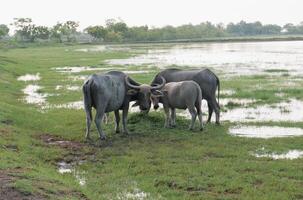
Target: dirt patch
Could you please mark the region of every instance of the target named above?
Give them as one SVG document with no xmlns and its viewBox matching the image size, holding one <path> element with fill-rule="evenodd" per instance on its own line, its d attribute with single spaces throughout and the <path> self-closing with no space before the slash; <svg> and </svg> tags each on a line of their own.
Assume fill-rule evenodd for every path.
<svg viewBox="0 0 303 200">
<path fill-rule="evenodd" d="M 13 144 L 9 144 L 7 145 L 2 145 L 2 148 L 6 150 L 14 151 L 18 152 L 19 150 L 18 146 Z"/>
<path fill-rule="evenodd" d="M 13 120 L 9 119 L 5 119 L 1 120 L 1 122 L 2 124 L 11 125 L 13 124 Z"/>
<path fill-rule="evenodd" d="M 39 136 L 40 141 L 41 140 L 46 144 L 50 146 L 57 146 L 57 147 L 66 149 L 68 152 L 61 158 L 57 160 L 56 159 L 56 164 L 58 171 L 60 174 L 71 173 L 75 178 L 78 182 L 80 186 L 84 186 L 86 183 L 87 178 L 86 177 L 87 172 L 80 169 L 79 166 L 86 162 L 88 161 L 86 160 L 94 161 L 96 160 L 95 155 L 95 150 L 92 149 L 94 148 L 89 148 L 83 149 L 86 147 L 91 147 L 87 144 L 74 141 L 65 140 L 59 136 L 55 136 L 50 134 L 43 134 Z"/>
<path fill-rule="evenodd" d="M 70 149 L 74 150 L 83 148 L 86 144 L 79 142 L 67 140 L 65 140 L 59 136 L 57 136 L 49 134 L 44 134 L 39 136 L 39 138 L 45 143 L 49 145 L 52 145 L 57 146 L 61 148 Z"/>
<path fill-rule="evenodd" d="M 182 190 L 188 192 L 202 192 L 202 191 L 204 192 L 208 190 L 208 188 L 206 188 L 198 186 L 188 186 L 180 185 L 174 181 L 155 181 L 157 182 L 153 185 L 156 187 L 161 187 L 165 186 L 171 189 L 180 190 Z"/>
<path fill-rule="evenodd" d="M 19 171 L 14 171 L 0 170 L 0 200 L 37 200 L 46 199 L 41 196 L 34 195 L 30 194 L 26 194 L 19 191 L 15 188 L 12 185 L 13 182 L 15 178 L 11 175 L 9 174 L 13 173 L 17 173 Z"/>
<path fill-rule="evenodd" d="M 1 128 L 0 126 L 0 135 L 1 137 L 10 136 L 8 135 L 12 134 L 12 130 L 8 127 L 5 127 Z"/>
<path fill-rule="evenodd" d="M 228 195 L 229 194 L 240 194 L 242 192 L 243 188 L 242 187 L 239 187 L 235 188 L 229 188 L 224 191 L 224 194 Z"/>
</svg>

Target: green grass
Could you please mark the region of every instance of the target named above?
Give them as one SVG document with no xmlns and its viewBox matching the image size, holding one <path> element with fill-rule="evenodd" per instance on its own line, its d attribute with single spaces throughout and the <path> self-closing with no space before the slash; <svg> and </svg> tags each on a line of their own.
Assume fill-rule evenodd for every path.
<svg viewBox="0 0 303 200">
<path fill-rule="evenodd" d="M 138 188 L 148 194 L 147 199 L 302 199 L 303 169 L 303 159 L 291 160 L 273 160 L 266 158 L 256 158 L 250 154 L 263 147 L 270 151 L 284 152 L 290 149 L 302 149 L 303 137 L 267 139 L 257 139 L 234 137 L 228 134 L 228 128 L 234 124 L 225 121 L 220 127 L 209 123 L 204 132 L 194 131 L 187 131 L 189 120 L 178 117 L 176 129 L 163 129 L 164 114 L 152 112 L 149 116 L 130 114 L 128 121 L 130 135 L 126 137 L 114 133 L 114 125 L 112 121 L 104 127 L 109 139 L 99 146 L 97 131 L 93 124 L 93 145 L 84 142 L 85 116 L 83 110 L 53 109 L 41 114 L 37 106 L 25 104 L 20 100 L 24 97 L 21 91 L 27 84 L 16 80 L 18 76 L 28 73 L 40 73 L 42 79 L 36 83 L 44 87 L 40 92 L 57 93 L 61 95 L 48 97 L 49 103 L 63 103 L 80 100 L 82 96 L 81 91 L 55 91 L 56 85 L 81 85 L 83 81 L 72 82 L 65 74 L 58 73 L 51 68 L 66 66 L 86 66 L 107 67 L 102 61 L 114 58 L 125 58 L 133 54 L 128 52 L 92 52 L 88 53 L 72 51 L 77 48 L 85 48 L 86 46 L 57 46 L 53 47 L 34 47 L 22 49 L 11 49 L 0 52 L 0 170 L 19 170 L 14 175 L 13 186 L 24 195 L 37 195 L 50 199 L 116 199 Z M 255 104 L 274 103 L 279 102 L 286 98 L 302 98 L 302 80 L 295 83 L 299 86 L 290 88 L 282 84 L 292 78 L 286 76 L 242 76 L 231 79 L 221 80 L 222 89 L 231 89 L 237 92 L 230 97 L 237 98 L 254 98 L 259 100 Z M 85 172 L 86 186 L 80 186 L 72 174 L 58 174 L 56 163 L 60 160 L 72 160 L 76 158 L 86 158 L 86 162 L 76 168 Z M 45 144 L 38 136 L 47 134 L 82 143 L 82 148 L 63 148 Z M 262 123 L 249 123 L 257 125 L 274 125 L 303 128 L 303 122 L 266 122 Z M 156 72 L 156 68 L 151 73 L 130 75 L 141 83 L 149 83 Z M 283 92 L 286 96 L 282 98 L 274 95 L 278 92 Z M 130 69 L 145 68 L 131 66 Z M 231 104 L 231 108 L 241 105 Z M 85 72 L 77 74 L 89 74 Z"/>
</svg>

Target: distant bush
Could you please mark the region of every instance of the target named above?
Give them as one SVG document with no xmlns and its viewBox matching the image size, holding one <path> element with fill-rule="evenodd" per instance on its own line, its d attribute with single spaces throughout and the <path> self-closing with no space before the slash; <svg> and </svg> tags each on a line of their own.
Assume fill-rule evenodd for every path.
<svg viewBox="0 0 303 200">
<path fill-rule="evenodd" d="M 126 23 L 121 20 L 110 19 L 106 20 L 105 25 L 89 26 L 82 31 L 78 31 L 79 23 L 74 21 L 59 22 L 52 27 L 40 26 L 35 25 L 30 18 L 15 18 L 13 23 L 15 31 L 13 38 L 8 37 L 9 29 L 7 25 L 0 25 L 0 39 L 3 40 L 11 39 L 23 43 L 31 43 L 35 42 L 42 43 L 48 42 L 63 43 L 71 43 L 114 42 L 152 42 L 161 41 L 208 40 L 212 38 L 221 38 L 253 36 L 265 36 L 296 35 L 303 34 L 303 22 L 297 25 L 291 24 L 287 24 L 282 27 L 274 24 L 268 24 L 264 25 L 260 22 L 248 23 L 244 21 L 235 24 L 231 23 L 226 26 L 223 24 L 213 24 L 210 22 L 204 22 L 196 25 L 188 24 L 175 27 L 171 26 L 167 26 L 160 28 L 155 28 L 146 26 L 139 26 L 129 27 Z"/>
</svg>

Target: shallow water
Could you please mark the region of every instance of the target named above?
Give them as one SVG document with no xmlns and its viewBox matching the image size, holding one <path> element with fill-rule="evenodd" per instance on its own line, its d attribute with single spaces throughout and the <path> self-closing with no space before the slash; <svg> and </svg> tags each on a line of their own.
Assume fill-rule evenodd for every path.
<svg viewBox="0 0 303 200">
<path fill-rule="evenodd" d="M 97 45 L 99 46 L 95 46 L 88 48 L 75 49 L 75 51 L 82 52 L 101 52 L 106 51 L 106 46 L 104 45 Z"/>
<path fill-rule="evenodd" d="M 67 90 L 72 91 L 80 91 L 81 89 L 81 87 L 79 86 L 71 85 L 67 85 L 66 88 Z"/>
<path fill-rule="evenodd" d="M 118 70 L 124 72 L 122 73 L 131 74 L 137 74 L 144 73 L 148 73 L 151 71 L 143 70 L 125 70 L 125 68 L 96 68 L 88 66 L 80 66 L 78 67 L 62 67 L 52 68 L 56 71 L 60 73 L 78 73 L 88 71 L 100 71 L 105 72 L 114 70 Z"/>
<path fill-rule="evenodd" d="M 150 73 L 150 71 L 142 70 L 135 70 L 137 71 L 133 70 L 124 71 L 126 70 L 122 71 L 123 73 L 128 74 L 137 74 L 146 73 Z"/>
<path fill-rule="evenodd" d="M 131 49 L 131 48 L 123 46 L 117 45 L 94 45 L 96 46 L 92 46 L 87 48 L 75 49 L 75 51 L 82 52 L 96 52 L 113 51 L 130 51 Z"/>
<path fill-rule="evenodd" d="M 57 85 L 55 88 L 55 90 L 59 90 L 64 87 L 61 85 Z"/>
<path fill-rule="evenodd" d="M 281 154 L 275 153 L 254 153 L 253 155 L 258 158 L 271 158 L 275 160 L 283 159 L 287 159 L 291 160 L 301 158 L 303 157 L 303 151 L 299 150 L 289 150 L 288 152 L 282 153 Z"/>
<path fill-rule="evenodd" d="M 130 183 L 126 183 L 125 188 L 129 188 L 130 189 L 126 189 L 121 192 L 118 192 L 115 198 L 115 199 L 122 200 L 139 200 L 150 199 L 150 193 L 145 192 L 141 190 L 138 186 L 137 182 L 134 181 Z M 158 199 L 163 199 L 161 198 L 155 198 Z M 111 197 L 110 199 L 112 199 Z"/>
<path fill-rule="evenodd" d="M 235 98 L 221 98 L 220 101 L 220 105 L 222 108 L 230 104 L 238 106 L 247 106 L 253 103 L 257 102 L 257 100 L 256 99 L 252 99 L 242 98 L 243 99 Z M 177 109 L 177 115 L 180 116 L 184 117 L 188 119 L 191 119 L 191 116 L 188 110 L 187 109 L 185 110 Z M 206 115 L 204 116 L 208 115 L 208 109 L 207 102 L 206 100 L 202 100 L 202 104 L 201 109 L 202 107 L 202 112 L 203 116 Z M 226 114 L 231 111 L 229 109 L 226 113 L 221 111 L 221 120 L 225 121 L 226 120 L 233 116 L 226 116 L 228 115 Z M 212 117 L 213 119 L 215 118 L 215 114 L 214 112 Z M 246 109 L 244 108 L 233 108 L 236 109 Z M 158 104 L 161 105 L 163 104 Z M 204 117 L 203 120 L 205 119 Z"/>
<path fill-rule="evenodd" d="M 303 112 L 301 112 L 303 109 L 303 102 L 295 99 L 290 99 L 289 102 L 284 102 L 268 105 L 259 105 L 255 107 L 242 108 L 238 108 L 227 110 L 227 112 L 221 113 L 221 118 L 223 121 L 240 122 L 253 122 L 276 121 L 289 121 L 296 122 L 303 121 Z"/>
<path fill-rule="evenodd" d="M 62 174 L 67 173 L 71 173 L 73 171 L 73 167 L 72 165 L 62 161 L 58 163 L 58 172 Z"/>
<path fill-rule="evenodd" d="M 72 81 L 81 81 L 79 80 L 83 81 L 87 80 L 89 76 L 87 75 L 78 75 L 76 76 L 68 76 L 68 80 L 69 79 Z"/>
<path fill-rule="evenodd" d="M 86 184 L 86 180 L 85 176 L 86 172 L 84 171 L 76 170 L 76 165 L 79 165 L 83 163 L 79 162 L 81 163 L 67 163 L 63 161 L 62 161 L 57 164 L 58 166 L 58 171 L 60 174 L 71 173 L 72 173 L 74 177 L 75 177 L 78 182 L 80 186 L 84 186 Z"/>
<path fill-rule="evenodd" d="M 57 85 L 55 88 L 55 90 L 60 90 L 65 89 L 71 91 L 80 91 L 81 89 L 81 87 L 76 85 L 67 85 L 65 86 L 61 85 Z"/>
<path fill-rule="evenodd" d="M 83 101 L 73 101 L 75 102 L 70 102 L 62 104 L 46 104 L 42 106 L 41 105 L 42 110 L 55 109 L 73 109 L 80 110 L 84 108 L 84 106 Z"/>
<path fill-rule="evenodd" d="M 131 192 L 127 192 L 124 194 L 125 199 L 127 199 L 134 200 L 132 199 L 141 200 L 146 199 L 148 197 L 148 193 L 146 193 L 137 188 L 136 188 Z"/>
<path fill-rule="evenodd" d="M 39 93 L 39 91 L 42 87 L 38 86 L 40 85 L 35 85 L 29 84 L 31 85 L 28 85 L 22 90 L 23 92 L 26 96 L 24 98 L 25 102 L 29 104 L 35 104 L 40 105 L 45 103 L 46 101 L 46 97 L 50 95 L 47 94 Z"/>
<path fill-rule="evenodd" d="M 173 65 L 196 67 L 210 67 L 222 71 L 226 74 L 233 75 L 269 74 L 273 74 L 282 75 L 279 71 L 275 72 L 275 71 L 268 72 L 268 70 L 277 70 L 275 69 L 287 70 L 281 73 L 300 74 L 303 74 L 303 41 L 283 41 L 279 42 L 246 42 L 224 43 L 203 43 L 173 44 L 162 44 L 160 49 L 158 45 L 149 45 L 145 54 L 139 55 L 125 59 L 115 59 L 107 60 L 106 62 L 113 65 L 151 65 L 163 68 Z"/>
<path fill-rule="evenodd" d="M 86 71 L 100 71 L 111 70 L 118 69 L 116 68 L 99 68 L 88 66 L 79 66 L 77 67 L 67 66 L 65 67 L 60 67 L 52 68 L 56 71 L 62 73 L 78 73 Z"/>
<path fill-rule="evenodd" d="M 33 75 L 35 74 L 28 74 L 21 76 L 20 76 L 16 79 L 19 81 L 37 81 L 41 79 L 40 75 L 38 72 L 37 74 Z"/>
<path fill-rule="evenodd" d="M 228 132 L 232 135 L 243 137 L 254 138 L 266 138 L 264 139 L 271 138 L 286 137 L 299 136 L 303 136 L 303 129 L 299 128 L 282 127 L 276 126 L 234 126 L 236 127 L 231 127 Z"/>
<path fill-rule="evenodd" d="M 236 91 L 231 89 L 227 89 L 229 90 L 221 90 L 220 93 L 222 95 L 226 95 L 230 96 L 236 94 Z"/>
<path fill-rule="evenodd" d="M 220 101 L 220 106 L 225 106 L 229 104 L 237 104 L 246 106 L 247 105 L 257 102 L 257 100 L 256 99 L 240 98 L 242 99 L 238 98 L 221 98 Z"/>
</svg>

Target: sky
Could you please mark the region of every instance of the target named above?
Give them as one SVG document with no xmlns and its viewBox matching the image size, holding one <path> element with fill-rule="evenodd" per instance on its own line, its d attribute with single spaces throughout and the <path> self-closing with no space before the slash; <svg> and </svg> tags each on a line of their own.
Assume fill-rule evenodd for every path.
<svg viewBox="0 0 303 200">
<path fill-rule="evenodd" d="M 189 23 L 196 24 L 207 21 L 214 23 L 221 23 L 238 22 L 242 20 L 249 22 L 260 21 L 265 24 L 272 23 L 282 25 L 289 23 L 299 24 L 303 19 L 302 11 L 303 5 L 303 0 L 1 0 L 0 24 L 9 24 L 13 22 L 13 18 L 20 17 L 27 17 L 31 18 L 35 24 L 42 25 L 51 26 L 59 22 L 63 22 L 69 20 L 73 20 L 80 23 L 80 30 L 92 25 L 104 25 L 105 20 L 111 18 L 120 18 L 130 26 L 146 25 L 156 27 L 161 27 L 167 25 L 171 25 L 176 26 Z"/>
</svg>

